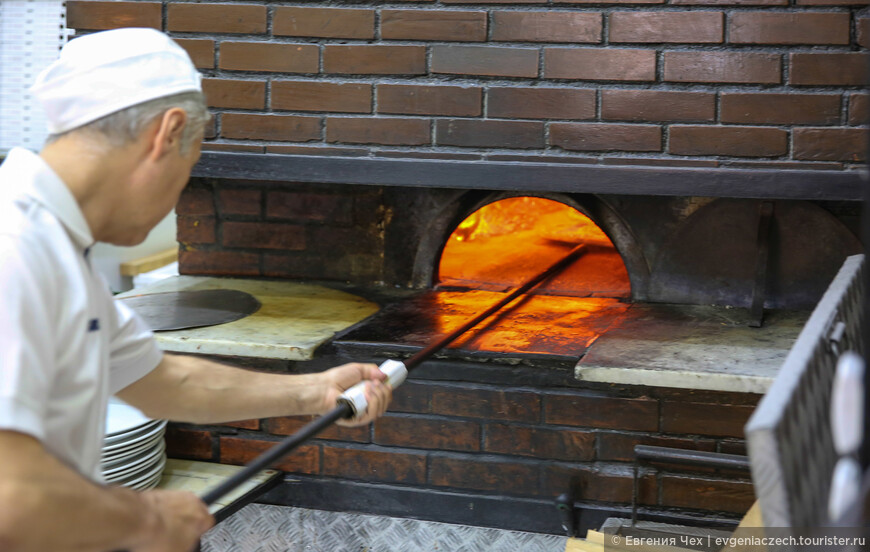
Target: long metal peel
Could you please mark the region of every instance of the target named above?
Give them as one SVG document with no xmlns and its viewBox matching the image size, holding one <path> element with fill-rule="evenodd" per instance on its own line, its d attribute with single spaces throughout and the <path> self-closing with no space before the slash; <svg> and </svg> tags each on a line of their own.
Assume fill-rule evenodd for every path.
<svg viewBox="0 0 870 552">
<path fill-rule="evenodd" d="M 204 494 L 201 498 L 206 505 L 213 504 L 261 471 L 275 463 L 305 442 L 327 428 L 340 419 L 351 418 L 365 413 L 367 405 L 364 393 L 365 382 L 360 382 L 341 395 L 335 408 L 318 418 L 256 458 L 235 474 Z M 448 345 L 464 333 L 521 295 L 550 277 L 562 271 L 588 251 L 587 245 L 581 244 L 574 248 L 569 253 L 540 272 L 515 289 L 493 305 L 469 320 L 448 334 L 434 341 L 405 361 L 388 360 L 378 367 L 388 376 L 388 381 L 394 389 L 403 382 L 408 372 L 441 349 Z"/>
</svg>

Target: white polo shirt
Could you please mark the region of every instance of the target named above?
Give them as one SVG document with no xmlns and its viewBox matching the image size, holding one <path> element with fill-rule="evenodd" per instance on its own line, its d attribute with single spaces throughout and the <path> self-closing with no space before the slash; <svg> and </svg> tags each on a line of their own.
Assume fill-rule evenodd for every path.
<svg viewBox="0 0 870 552">
<path fill-rule="evenodd" d="M 83 214 L 69 189 L 40 157 L 26 149 L 14 148 L 0 167 L 0 429 L 12 430 L 35 436 L 55 456 L 90 479 L 101 481 L 99 467 L 108 397 L 147 374 L 161 361 L 162 353 L 154 342 L 153 334 L 132 311 L 113 298 L 100 274 L 92 267 L 88 252 L 94 241 Z"/>
</svg>

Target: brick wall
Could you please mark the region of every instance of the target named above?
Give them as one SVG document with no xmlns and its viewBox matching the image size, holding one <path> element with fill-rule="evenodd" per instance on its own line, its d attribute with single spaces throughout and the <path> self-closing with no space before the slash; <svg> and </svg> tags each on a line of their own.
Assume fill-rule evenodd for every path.
<svg viewBox="0 0 870 552">
<path fill-rule="evenodd" d="M 755 395 L 630 388 L 585 389 L 510 387 L 492 385 L 411 380 L 396 390 L 389 414 L 372 425 L 358 428 L 332 427 L 288 457 L 279 467 L 291 473 L 328 476 L 348 480 L 412 485 L 416 487 L 552 500 L 573 485 L 579 485 L 579 501 L 626 506 L 631 501 L 633 446 L 641 444 L 744 455 L 743 427 L 759 397 Z M 746 474 L 677 471 L 666 467 L 642 470 L 641 502 L 649 507 L 714 511 L 735 514 L 744 513 L 754 500 L 751 482 Z M 171 425 L 168 435 L 169 451 L 173 456 L 243 465 L 311 419 L 296 417 L 249 421 L 221 426 Z"/>
<path fill-rule="evenodd" d="M 101 1 L 69 0 L 68 26 L 84 31 L 143 25 L 168 31 L 188 51 L 205 76 L 205 90 L 216 117 L 205 148 L 215 150 L 336 155 L 387 155 L 503 159 L 553 158 L 562 161 L 727 166 L 796 166 L 840 170 L 864 159 L 866 133 L 858 127 L 868 119 L 866 48 L 870 39 L 868 0 L 445 0 L 400 1 L 374 5 L 348 1 L 275 6 L 270 2 Z"/>
</svg>

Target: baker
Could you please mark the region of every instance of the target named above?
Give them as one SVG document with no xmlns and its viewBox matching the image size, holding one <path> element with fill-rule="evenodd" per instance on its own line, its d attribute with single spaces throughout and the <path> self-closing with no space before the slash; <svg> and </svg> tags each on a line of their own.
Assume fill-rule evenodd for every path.
<svg viewBox="0 0 870 552">
<path fill-rule="evenodd" d="M 50 135 L 39 155 L 16 147 L 0 167 L 0 551 L 189 551 L 214 521 L 203 503 L 190 492 L 156 490 L 140 492 L 102 484 L 99 467 L 108 398 L 114 394 L 151 417 L 194 423 L 215 423 L 263 417 L 322 413 L 332 409 L 343 390 L 365 380 L 368 411 L 345 424 L 366 425 L 386 410 L 392 391 L 375 365 L 353 363 L 309 375 L 268 374 L 238 369 L 199 358 L 163 354 L 139 317 L 114 299 L 92 265 L 90 249 L 98 241 L 121 245 L 137 245 L 173 209 L 199 155 L 204 126 L 209 119 L 198 74 L 185 51 L 162 33 L 149 29 L 120 29 L 83 36 L 65 45 L 58 60 L 40 74 L 31 90 L 45 108 Z"/>
</svg>

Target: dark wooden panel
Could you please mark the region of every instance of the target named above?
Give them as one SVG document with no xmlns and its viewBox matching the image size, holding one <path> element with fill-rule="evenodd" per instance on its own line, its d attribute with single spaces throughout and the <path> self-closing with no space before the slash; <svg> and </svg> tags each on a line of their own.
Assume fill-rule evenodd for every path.
<svg viewBox="0 0 870 552">
<path fill-rule="evenodd" d="M 204 152 L 200 161 L 194 168 L 193 176 L 214 178 L 300 182 L 448 188 L 635 195 L 683 196 L 858 201 L 862 196 L 862 180 L 860 171 L 838 171 L 618 166 L 572 165 L 568 164 L 415 159 L 358 158 L 216 152 Z"/>
</svg>

